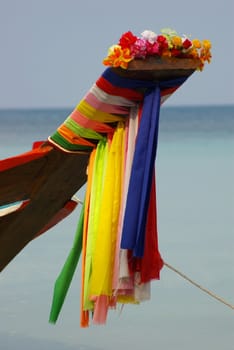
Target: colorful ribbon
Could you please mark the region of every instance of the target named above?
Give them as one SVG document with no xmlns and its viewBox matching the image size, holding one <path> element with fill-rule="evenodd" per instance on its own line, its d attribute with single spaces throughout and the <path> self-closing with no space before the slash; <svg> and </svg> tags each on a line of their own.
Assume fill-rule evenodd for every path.
<svg viewBox="0 0 234 350">
<path fill-rule="evenodd" d="M 118 303 L 137 303 L 150 298 L 150 282 L 154 279 L 159 279 L 163 262 L 158 249 L 156 203 L 155 165 L 158 137 L 160 106 L 164 99 L 174 92 L 187 78 L 183 78 L 160 82 L 131 79 L 120 76 L 112 69 L 108 68 L 96 82 L 84 98 L 66 120 L 51 137 L 51 140 L 67 150 L 90 152 L 90 160 L 88 168 L 88 178 L 85 205 L 82 211 L 73 248 L 57 281 L 55 287 L 50 322 L 56 322 L 63 303 L 82 249 L 81 308 L 81 326 L 86 328 L 89 324 L 89 315 L 92 314 L 94 323 L 105 324 L 109 308 L 115 308 Z"/>
</svg>

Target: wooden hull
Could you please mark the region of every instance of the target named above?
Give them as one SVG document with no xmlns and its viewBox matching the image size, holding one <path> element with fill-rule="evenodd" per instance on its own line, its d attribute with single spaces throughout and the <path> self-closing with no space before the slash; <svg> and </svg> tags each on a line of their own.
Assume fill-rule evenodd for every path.
<svg viewBox="0 0 234 350">
<path fill-rule="evenodd" d="M 0 181 L 1 185 L 0 194 L 0 203 L 10 202 L 25 199 L 30 199 L 29 203 L 22 209 L 0 218 L 0 271 L 36 236 L 70 199 L 86 182 L 86 170 L 89 158 L 89 154 L 75 154 L 65 153 L 51 146 L 51 150 L 42 158 L 23 164 L 0 173 Z"/>
<path fill-rule="evenodd" d="M 188 77 L 198 68 L 200 64 L 200 60 L 196 59 L 198 60 L 188 58 L 184 59 L 178 58 L 162 58 L 150 57 L 145 60 L 140 59 L 136 59 L 130 62 L 127 70 L 119 68 L 113 68 L 119 75 L 133 79 L 152 80 L 161 81 L 179 78 L 182 77 Z"/>
</svg>

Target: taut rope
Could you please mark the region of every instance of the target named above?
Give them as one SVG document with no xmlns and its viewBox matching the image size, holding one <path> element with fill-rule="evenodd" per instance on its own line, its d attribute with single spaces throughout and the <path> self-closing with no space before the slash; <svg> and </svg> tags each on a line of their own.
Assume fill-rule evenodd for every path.
<svg viewBox="0 0 234 350">
<path fill-rule="evenodd" d="M 165 266 L 173 271 L 192 284 L 196 287 L 198 288 L 209 295 L 210 296 L 234 310 L 234 305 L 233 305 L 226 301 L 224 299 L 217 295 L 212 292 L 199 284 L 191 279 L 175 268 L 166 262 L 164 260 L 164 264 Z"/>
</svg>

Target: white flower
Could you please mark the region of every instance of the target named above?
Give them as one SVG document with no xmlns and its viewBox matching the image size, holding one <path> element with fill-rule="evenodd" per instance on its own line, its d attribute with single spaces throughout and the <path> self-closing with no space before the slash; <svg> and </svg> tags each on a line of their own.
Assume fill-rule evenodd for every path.
<svg viewBox="0 0 234 350">
<path fill-rule="evenodd" d="M 157 38 L 157 34 L 152 31 L 148 30 L 146 30 L 141 33 L 142 38 L 148 41 L 152 44 L 155 43 L 155 42 Z"/>
</svg>

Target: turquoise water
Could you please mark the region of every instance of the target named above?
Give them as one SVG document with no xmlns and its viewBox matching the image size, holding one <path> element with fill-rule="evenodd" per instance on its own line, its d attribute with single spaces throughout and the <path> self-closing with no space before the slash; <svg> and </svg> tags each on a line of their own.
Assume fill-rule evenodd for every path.
<svg viewBox="0 0 234 350">
<path fill-rule="evenodd" d="M 0 275 L 0 350 L 35 350 L 39 349 L 62 350 L 112 350 L 132 348 L 136 349 L 185 350 L 205 349 L 220 350 L 232 350 L 234 342 L 234 311 L 206 295 L 165 267 L 162 271 L 160 280 L 152 283 L 151 300 L 138 306 L 125 306 L 121 314 L 118 310 L 111 312 L 106 326 L 92 326 L 88 329 L 79 329 L 79 268 L 73 281 L 58 323 L 54 326 L 47 324 L 54 283 L 71 246 L 79 213 L 79 208 L 68 218 L 44 235 L 31 243 L 14 259 Z M 202 285 L 234 304 L 234 184 L 234 106 L 211 106 L 209 107 L 164 107 L 161 112 L 159 141 L 156 165 L 157 181 L 158 225 L 160 250 L 165 261 L 177 268 Z M 33 141 L 46 139 L 66 117 L 70 109 L 52 110 L 14 110 L 0 111 L 0 159 L 15 155 L 29 150 Z M 84 193 L 84 188 L 77 193 L 82 200 Z"/>
</svg>

